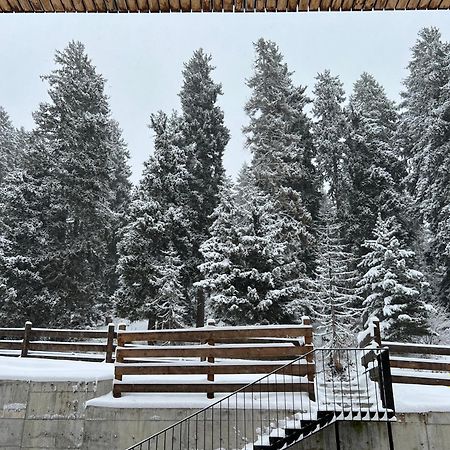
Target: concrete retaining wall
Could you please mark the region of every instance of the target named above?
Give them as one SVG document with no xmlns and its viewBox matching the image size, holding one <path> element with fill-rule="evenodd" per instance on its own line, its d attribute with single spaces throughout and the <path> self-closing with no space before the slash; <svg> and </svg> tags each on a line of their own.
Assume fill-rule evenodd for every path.
<svg viewBox="0 0 450 450">
<path fill-rule="evenodd" d="M 135 443 L 193 413 L 198 409 L 180 408 L 138 409 L 132 408 L 115 409 L 95 406 L 85 407 L 86 401 L 109 392 L 111 388 L 111 381 L 89 382 L 60 382 L 54 383 L 42 382 L 0 381 L 0 450 L 39 449 L 122 450 Z M 450 447 L 450 413 L 428 413 L 424 414 L 398 414 L 398 421 L 392 424 L 395 450 L 444 450 Z M 340 422 L 339 429 L 341 450 L 385 450 L 389 448 L 386 423 Z M 336 448 L 336 437 L 334 425 L 297 445 L 296 450 L 328 450 Z M 231 411 L 230 424 L 238 424 L 239 429 L 244 429 L 242 412 L 235 413 Z M 217 429 L 217 417 L 207 417 L 208 425 L 206 430 Z M 187 446 L 182 442 L 182 449 L 186 450 Z"/>
</svg>

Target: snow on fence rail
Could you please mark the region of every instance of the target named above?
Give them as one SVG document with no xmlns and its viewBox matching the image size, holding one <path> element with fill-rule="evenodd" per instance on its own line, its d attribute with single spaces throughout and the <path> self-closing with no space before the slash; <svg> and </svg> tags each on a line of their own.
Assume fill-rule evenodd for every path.
<svg viewBox="0 0 450 450">
<path fill-rule="evenodd" d="M 450 346 L 429 345 L 423 344 L 393 342 L 381 340 L 380 327 L 379 319 L 373 318 L 369 324 L 368 331 L 362 333 L 359 337 L 359 348 L 388 348 L 390 355 L 390 365 L 392 369 L 392 383 L 434 385 L 450 386 Z M 377 360 L 377 355 L 374 351 L 365 354 L 361 362 L 368 369 L 372 379 L 377 379 L 378 375 L 376 367 L 371 367 L 371 363 Z"/>
<path fill-rule="evenodd" d="M 84 361 L 104 361 L 110 363 L 114 361 L 114 353 L 116 346 L 117 333 L 114 324 L 109 324 L 106 330 L 82 330 L 60 329 L 33 328 L 31 322 L 26 322 L 24 328 L 0 328 L 0 356 L 15 356 L 41 358 L 62 359 Z"/>
<path fill-rule="evenodd" d="M 114 397 L 120 397 L 123 392 L 206 392 L 210 399 L 218 392 L 232 392 L 248 384 L 238 377 L 243 375 L 268 373 L 284 365 L 287 359 L 293 359 L 309 353 L 313 350 L 313 332 L 309 317 L 303 317 L 301 325 L 226 327 L 209 326 L 200 328 L 150 331 L 119 331 L 116 352 L 115 375 L 113 390 Z M 308 382 L 298 383 L 298 388 L 314 396 L 314 384 L 315 366 L 311 356 L 307 356 L 300 372 L 285 375 L 307 377 Z M 188 376 L 181 384 L 178 379 L 169 375 Z M 190 379 L 192 375 L 204 375 L 205 379 Z M 268 393 L 275 388 L 269 384 L 265 388 Z M 136 381 L 136 375 L 148 376 Z M 216 375 L 221 376 L 222 380 L 217 380 Z M 163 375 L 164 379 L 153 376 Z M 124 377 L 134 376 L 124 381 Z"/>
</svg>

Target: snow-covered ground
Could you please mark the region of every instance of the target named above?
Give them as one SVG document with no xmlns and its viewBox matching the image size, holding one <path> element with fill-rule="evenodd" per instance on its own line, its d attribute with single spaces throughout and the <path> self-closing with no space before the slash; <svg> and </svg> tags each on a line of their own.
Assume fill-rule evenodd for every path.
<svg viewBox="0 0 450 450">
<path fill-rule="evenodd" d="M 62 381 L 92 381 L 113 380 L 114 368 L 113 364 L 90 362 L 66 361 L 43 359 L 8 357 L 0 357 L 0 380 L 45 381 L 51 382 Z M 150 408 L 173 407 L 202 408 L 226 396 L 226 394 L 217 395 L 213 400 L 207 399 L 205 394 L 181 394 L 177 393 L 153 394 L 125 394 L 120 398 L 114 399 L 110 393 L 92 400 L 87 403 L 93 406 L 123 408 Z M 450 387 L 417 385 L 394 384 L 394 392 L 397 412 L 450 412 Z M 180 383 L 190 380 L 196 379 L 204 381 L 204 376 L 178 376 L 177 380 L 171 379 Z M 261 377 L 259 375 L 247 375 L 239 382 L 250 382 Z M 236 381 L 236 376 L 217 376 L 218 381 Z M 128 377 L 130 381 L 141 382 L 150 377 Z M 307 406 L 309 402 L 306 394 L 302 394 L 302 404 Z M 298 408 L 300 404 L 300 395 L 295 400 L 294 408 Z M 162 381 L 162 377 L 153 377 L 157 381 Z M 247 394 L 246 402 L 251 401 Z M 242 398 L 239 402 L 244 402 Z"/>
<path fill-rule="evenodd" d="M 91 381 L 112 380 L 114 375 L 114 368 L 113 364 L 90 362 L 68 361 L 32 358 L 4 357 L 0 357 L 0 380 L 45 381 Z"/>
</svg>

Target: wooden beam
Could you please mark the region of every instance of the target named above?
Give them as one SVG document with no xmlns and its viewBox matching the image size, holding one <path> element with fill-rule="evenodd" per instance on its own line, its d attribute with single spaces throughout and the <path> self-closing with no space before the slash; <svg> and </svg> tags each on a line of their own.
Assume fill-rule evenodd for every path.
<svg viewBox="0 0 450 450">
<path fill-rule="evenodd" d="M 106 352 L 106 345 L 102 344 L 81 342 L 46 342 L 42 341 L 38 342 L 32 340 L 29 344 L 29 350 L 32 351 L 59 352 Z"/>
<path fill-rule="evenodd" d="M 191 8 L 192 12 L 201 12 L 202 10 L 202 1 L 200 0 L 191 0 Z"/>
<path fill-rule="evenodd" d="M 264 12 L 265 10 L 265 0 L 256 0 L 256 11 L 260 12 Z"/>
<path fill-rule="evenodd" d="M 127 347 L 117 347 L 116 352 L 117 360 L 121 361 L 125 358 L 179 357 L 202 357 L 250 359 L 273 358 L 279 359 L 284 358 L 294 358 L 305 354 L 313 350 L 312 346 L 307 345 L 300 347 L 289 345 L 244 345 L 236 346 L 232 345 L 208 346 L 202 346 L 198 345 L 192 346 L 158 346 L 137 348 Z"/>
<path fill-rule="evenodd" d="M 323 11 L 329 11 L 331 9 L 332 1 L 333 0 L 322 0 L 320 3 L 320 10 Z"/>
<path fill-rule="evenodd" d="M 177 11 L 190 12 L 191 10 L 191 0 L 178 0 L 180 1 L 174 0 L 175 1 L 170 0 L 170 3 L 172 11 L 179 12 Z"/>
<path fill-rule="evenodd" d="M 391 354 L 393 353 L 402 354 L 414 354 L 435 355 L 450 356 L 450 346 L 429 345 L 423 344 L 417 344 L 401 343 L 385 341 L 382 341 L 382 347 L 388 347 Z"/>
<path fill-rule="evenodd" d="M 402 358 L 390 357 L 390 364 L 392 368 L 396 368 L 418 370 L 437 371 L 441 371 L 450 372 L 450 361 L 440 360 L 432 360 L 421 358 Z"/>
<path fill-rule="evenodd" d="M 50 0 L 50 1 L 55 12 L 59 13 L 61 12 L 65 12 L 65 9 L 63 4 L 61 0 Z"/>
<path fill-rule="evenodd" d="M 0 9 L 4 12 L 12 12 L 13 10 L 8 1 L 9 0 L 0 0 Z"/>
<path fill-rule="evenodd" d="M 292 12 L 296 12 L 298 7 L 298 0 L 288 0 L 288 11 Z"/>
<path fill-rule="evenodd" d="M 224 12 L 233 12 L 233 7 L 234 1 L 232 0 L 223 0 L 223 8 Z"/>
<path fill-rule="evenodd" d="M 182 5 L 185 5 L 186 11 L 190 11 L 190 0 L 169 0 L 170 10 L 172 12 L 180 12 L 182 9 Z"/>
<path fill-rule="evenodd" d="M 97 12 L 105 12 L 107 11 L 105 2 L 103 1 L 105 0 L 94 0 L 95 6 L 95 10 L 96 8 Z"/>
<path fill-rule="evenodd" d="M 159 0 L 159 3 L 160 11 L 163 12 L 167 13 L 170 12 L 170 5 L 169 0 Z"/>
<path fill-rule="evenodd" d="M 184 384 L 178 382 L 168 383 L 156 383 L 152 382 L 151 384 L 131 383 L 123 382 L 115 380 L 113 386 L 113 397 L 119 397 L 123 392 L 134 393 L 207 393 L 211 392 L 218 393 L 226 393 L 233 392 L 246 386 L 246 384 L 235 382 L 216 382 L 212 383 L 204 382 L 192 382 Z M 289 383 L 289 392 L 302 392 L 314 394 L 314 383 L 306 382 L 301 383 L 300 382 Z M 284 388 L 283 383 L 265 382 L 256 384 L 257 392 L 281 392 Z M 248 392 L 252 392 L 250 388 Z"/>
<path fill-rule="evenodd" d="M 75 9 L 71 0 L 61 0 L 62 3 L 66 12 L 75 12 Z"/>
<path fill-rule="evenodd" d="M 225 374 L 267 374 L 277 369 L 280 369 L 279 374 L 298 376 L 304 376 L 315 373 L 315 364 L 293 364 L 281 369 L 285 362 L 270 362 L 256 361 L 245 364 L 227 363 L 223 362 L 217 363 L 190 363 L 185 361 L 178 363 L 164 363 L 163 361 L 159 363 L 141 363 L 137 364 L 117 363 L 115 366 L 115 373 L 117 380 L 124 375 L 182 375 L 186 374 L 190 375 Z"/>
<path fill-rule="evenodd" d="M 119 338 L 121 345 L 130 342 L 156 342 L 160 341 L 183 342 L 205 342 L 212 338 L 216 340 L 230 338 L 237 340 L 240 339 L 261 337 L 262 338 L 268 338 L 272 337 L 283 338 L 312 337 L 312 326 L 286 326 L 268 326 L 228 327 L 218 327 L 211 329 L 206 328 L 165 330 L 155 331 L 133 331 L 119 332 Z"/>
<path fill-rule="evenodd" d="M 116 12 L 118 11 L 117 6 L 115 0 L 104 0 L 105 2 L 106 7 L 108 12 Z"/>
<path fill-rule="evenodd" d="M 309 10 L 312 11 L 318 11 L 320 6 L 320 0 L 309 0 Z"/>
<path fill-rule="evenodd" d="M 73 5 L 76 12 L 86 12 L 86 10 L 85 6 L 83 2 L 83 0 L 72 0 Z"/>
<path fill-rule="evenodd" d="M 126 0 L 126 2 L 128 6 L 128 12 L 132 13 L 136 13 L 140 11 L 139 10 L 137 0 Z M 146 6 L 146 7 L 148 11 L 148 6 Z"/>
<path fill-rule="evenodd" d="M 41 4 L 40 0 L 29 0 L 32 7 L 32 10 L 35 12 L 43 12 L 44 10 Z"/>
<path fill-rule="evenodd" d="M 288 1 L 286 0 L 278 0 L 277 3 L 276 8 L 278 12 L 283 12 L 287 11 L 288 3 Z"/>
</svg>

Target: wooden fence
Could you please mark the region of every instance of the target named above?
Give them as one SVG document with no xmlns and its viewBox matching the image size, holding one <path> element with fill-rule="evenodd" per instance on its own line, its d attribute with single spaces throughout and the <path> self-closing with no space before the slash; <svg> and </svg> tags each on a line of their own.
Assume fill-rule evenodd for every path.
<svg viewBox="0 0 450 450">
<path fill-rule="evenodd" d="M 149 331 L 119 331 L 116 353 L 115 376 L 113 387 L 113 397 L 120 397 L 123 392 L 206 392 L 210 399 L 217 392 L 232 392 L 246 385 L 239 375 L 256 374 L 267 374 L 285 364 L 287 360 L 291 360 L 302 355 L 306 355 L 304 364 L 296 365 L 296 373 L 290 373 L 288 367 L 285 374 L 297 377 L 289 382 L 289 389 L 296 389 L 314 395 L 314 380 L 315 368 L 312 356 L 313 344 L 313 333 L 309 318 L 304 317 L 300 325 L 226 327 L 209 326 L 201 328 Z M 187 378 L 182 382 L 172 375 L 205 375 L 204 379 L 195 380 Z M 235 380 L 221 381 L 216 379 L 215 375 L 236 375 Z M 131 380 L 123 380 L 123 376 L 150 376 L 159 375 L 164 377 L 143 378 L 137 381 L 135 377 Z M 262 388 L 269 393 L 277 388 L 274 383 L 267 383 Z M 303 381 L 298 377 L 307 377 L 307 382 Z"/>
<path fill-rule="evenodd" d="M 31 322 L 26 322 L 24 328 L 0 328 L 0 356 L 14 356 L 73 360 L 114 362 L 117 334 L 114 324 L 109 324 L 106 330 L 78 330 L 56 329 L 33 328 Z"/>
<path fill-rule="evenodd" d="M 388 347 L 390 356 L 390 364 L 392 371 L 392 382 L 396 383 L 450 386 L 450 346 L 444 346 L 384 341 L 381 338 L 379 319 L 372 319 L 368 329 L 364 334 L 359 343 L 360 348 L 377 347 Z M 372 378 L 375 379 L 379 376 L 376 367 L 370 367 L 371 363 L 377 358 L 374 352 L 369 352 L 362 359 L 363 365 L 368 368 Z"/>
</svg>

